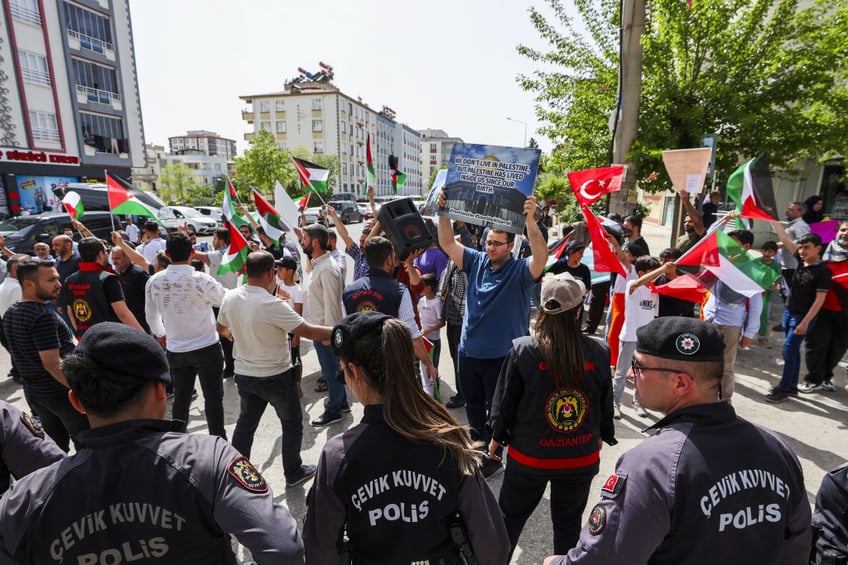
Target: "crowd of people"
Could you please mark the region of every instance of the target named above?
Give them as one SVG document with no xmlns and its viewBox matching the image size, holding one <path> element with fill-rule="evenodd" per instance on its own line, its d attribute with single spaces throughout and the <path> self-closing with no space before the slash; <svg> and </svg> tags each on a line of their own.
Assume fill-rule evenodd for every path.
<svg viewBox="0 0 848 565">
<path fill-rule="evenodd" d="M 554 554 L 545 563 L 704 563 L 716 561 L 776 563 L 838 563 L 846 557 L 845 466 L 826 476 L 812 515 L 799 460 L 779 435 L 737 416 L 733 406 L 736 352 L 769 335 L 768 303 L 784 295 L 782 379 L 764 399 L 777 404 L 796 394 L 833 391 L 832 373 L 848 347 L 847 290 L 833 278 L 848 272 L 848 221 L 827 246 L 809 228 L 805 205 L 794 202 L 787 211 L 787 225 L 773 223 L 777 240 L 763 243 L 758 265 L 775 271 L 775 285 L 748 295 L 720 279 L 700 304 L 657 292 L 657 287 L 686 273 L 676 262 L 725 220 L 709 218 L 685 198 L 684 235 L 656 257 L 651 256 L 639 216 L 627 216 L 606 232 L 623 274 L 597 283 L 581 260 L 589 242 L 582 226 L 564 227 L 569 240 L 559 260 L 549 261 L 550 210 L 531 196 L 524 202 L 524 234 L 469 227 L 442 216 L 428 223 L 433 243 L 405 256 L 377 219 L 364 223 L 357 242 L 331 206 L 326 212 L 336 225 L 300 225 L 276 242 L 251 218 L 239 227 L 249 244 L 243 278 L 222 268 L 231 239 L 228 228 L 215 231 L 210 249 L 186 229 L 163 235 L 155 222 L 128 223 L 107 242 L 94 238 L 79 221 L 52 241 L 54 256 L 7 254 L 0 294 L 0 336 L 11 357 L 10 377 L 21 383 L 30 414 L 2 401 L 4 466 L 0 478 L 0 562 L 120 563 L 146 559 L 177 563 L 233 563 L 232 534 L 259 563 L 508 563 L 531 516 L 549 485 Z M 269 403 L 280 421 L 282 465 L 286 489 L 312 482 L 301 529 L 250 459 L 255 435 Z M 633 410 L 640 419 L 658 411 L 655 433 L 620 458 L 583 525 L 604 442 L 613 446 L 629 383 Z M 304 385 L 327 394 L 322 413 L 309 424 L 330 430 L 316 465 L 302 460 Z M 223 380 L 231 378 L 238 392 L 239 412 L 231 439 L 225 427 Z M 443 327 L 457 394 L 443 400 L 439 364 Z M 304 384 L 302 344 L 309 340 L 320 368 L 320 379 Z M 189 412 L 200 380 L 207 435 Z M 750 230 L 726 232 L 745 256 L 755 240 Z M 343 430 L 341 423 L 355 400 L 365 408 L 362 422 Z M 502 472 L 503 483 L 497 498 L 486 481 Z M 806 377 L 799 385 L 801 350 L 806 337 Z M 450 411 L 464 409 L 468 425 L 462 426 Z"/>
</svg>

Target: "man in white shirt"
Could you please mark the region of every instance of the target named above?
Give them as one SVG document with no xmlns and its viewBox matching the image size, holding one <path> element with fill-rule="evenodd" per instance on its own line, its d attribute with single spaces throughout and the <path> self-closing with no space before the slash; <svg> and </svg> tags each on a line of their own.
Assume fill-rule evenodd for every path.
<svg viewBox="0 0 848 565">
<path fill-rule="evenodd" d="M 138 227 L 134 223 L 132 217 L 128 217 L 125 221 L 125 231 L 131 243 L 137 244 L 139 240 L 139 231 Z"/>
<path fill-rule="evenodd" d="M 195 270 L 190 263 L 193 251 L 189 236 L 181 231 L 169 236 L 165 250 L 172 263 L 165 270 L 155 274 L 147 284 L 145 310 L 150 331 L 166 350 L 171 371 L 174 389 L 173 418 L 187 424 L 195 375 L 199 376 L 205 403 L 205 413 L 210 434 L 226 438 L 224 426 L 222 373 L 223 357 L 212 308 L 221 304 L 225 293 L 224 287 L 211 276 Z"/>
<path fill-rule="evenodd" d="M 238 284 L 238 273 L 230 271 L 219 275 L 219 270 L 230 244 L 230 234 L 228 228 L 219 228 L 214 232 L 212 242 L 213 250 L 206 253 L 195 251 L 194 257 L 199 259 L 209 267 L 209 274 L 221 283 L 225 289 L 235 289 Z M 222 337 L 220 341 L 223 349 L 224 360 L 223 379 L 232 378 L 234 373 L 233 342 Z M 212 309 L 217 318 L 218 312 L 217 307 Z"/>
<path fill-rule="evenodd" d="M 150 220 L 144 224 L 142 234 L 143 245 L 139 249 L 149 264 L 154 264 L 155 258 L 157 252 L 166 248 L 165 240 L 161 239 L 159 225 L 154 221 Z"/>
<path fill-rule="evenodd" d="M 222 336 L 234 338 L 235 375 L 234 379 L 239 391 L 241 409 L 232 439 L 233 446 L 249 459 L 255 432 L 267 404 L 272 404 L 282 425 L 282 461 L 287 486 L 294 486 L 305 482 L 315 474 L 315 465 L 303 465 L 300 453 L 302 438 L 302 412 L 295 375 L 288 348 L 280 345 L 286 343 L 290 332 L 308 339 L 329 340 L 332 328 L 327 326 L 316 326 L 304 321 L 288 304 L 273 295 L 276 284 L 274 255 L 266 251 L 257 251 L 248 255 L 246 263 L 247 280 L 246 285 L 227 291 L 218 315 L 217 329 Z"/>
</svg>

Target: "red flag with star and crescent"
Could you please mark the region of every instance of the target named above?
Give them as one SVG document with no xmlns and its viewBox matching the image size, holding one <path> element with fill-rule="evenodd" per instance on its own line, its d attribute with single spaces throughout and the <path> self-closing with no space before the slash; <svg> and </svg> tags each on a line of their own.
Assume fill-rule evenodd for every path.
<svg viewBox="0 0 848 565">
<path fill-rule="evenodd" d="M 578 171 L 574 171 L 567 174 L 568 178 L 579 204 L 589 206 L 593 204 L 606 194 L 620 190 L 624 169 L 623 165 Z"/>
</svg>

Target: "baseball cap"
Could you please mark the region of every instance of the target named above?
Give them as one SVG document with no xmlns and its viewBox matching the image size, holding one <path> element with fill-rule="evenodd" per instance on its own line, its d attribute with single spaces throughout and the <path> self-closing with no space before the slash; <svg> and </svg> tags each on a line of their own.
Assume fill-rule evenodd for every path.
<svg viewBox="0 0 848 565">
<path fill-rule="evenodd" d="M 542 280 L 541 299 L 541 306 L 543 311 L 547 314 L 554 315 L 559 314 L 572 309 L 579 305 L 583 300 L 586 289 L 584 283 L 575 279 L 570 273 L 563 273 L 555 275 L 548 275 Z"/>
</svg>

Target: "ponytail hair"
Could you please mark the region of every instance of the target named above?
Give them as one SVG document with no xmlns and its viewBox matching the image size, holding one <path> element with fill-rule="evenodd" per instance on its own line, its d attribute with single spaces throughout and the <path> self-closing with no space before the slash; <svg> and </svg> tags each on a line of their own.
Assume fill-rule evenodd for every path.
<svg viewBox="0 0 848 565">
<path fill-rule="evenodd" d="M 541 357 L 547 365 L 549 373 L 559 388 L 571 388 L 581 382 L 585 373 L 585 348 L 589 339 L 582 332 L 580 327 L 582 304 L 572 309 L 555 315 L 547 314 L 541 308 L 536 321 L 534 341 Z"/>
<path fill-rule="evenodd" d="M 410 332 L 406 324 L 393 317 L 382 322 L 381 331 L 373 331 L 360 336 L 341 356 L 343 363 L 350 362 L 364 369 L 364 379 L 367 385 L 383 397 L 383 415 L 388 426 L 402 436 L 410 440 L 435 444 L 452 453 L 456 459 L 461 472 L 466 475 L 473 475 L 479 466 L 480 452 L 474 449 L 472 441 L 466 429 L 457 422 L 443 406 L 425 393 L 421 386 Z"/>
</svg>

